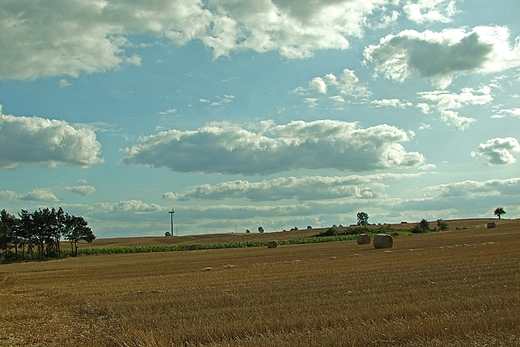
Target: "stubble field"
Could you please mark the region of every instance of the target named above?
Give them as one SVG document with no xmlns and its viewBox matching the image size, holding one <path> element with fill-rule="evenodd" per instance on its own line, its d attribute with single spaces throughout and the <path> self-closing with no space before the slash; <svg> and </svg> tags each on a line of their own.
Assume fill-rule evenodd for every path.
<svg viewBox="0 0 520 347">
<path fill-rule="evenodd" d="M 486 229 L 484 220 L 449 222 L 451 231 L 395 238 L 392 249 L 375 249 L 370 245 L 359 245 L 354 241 L 285 246 L 272 249 L 266 247 L 157 253 L 87 256 L 58 260 L 0 265 L 0 346 L 399 346 L 520 346 L 520 220 L 499 220 L 495 229 Z M 259 236 L 229 235 L 221 237 L 288 237 L 278 233 Z M 175 242 L 205 242 L 201 235 L 197 240 L 177 238 Z M 217 236 L 206 236 L 206 242 L 222 242 Z M 97 243 L 132 242 L 128 240 L 104 240 Z"/>
</svg>

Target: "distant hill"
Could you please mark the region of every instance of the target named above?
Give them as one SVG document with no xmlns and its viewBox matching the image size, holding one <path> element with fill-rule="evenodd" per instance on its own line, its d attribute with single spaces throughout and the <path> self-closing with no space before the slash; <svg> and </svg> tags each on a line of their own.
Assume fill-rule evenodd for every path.
<svg viewBox="0 0 520 347">
<path fill-rule="evenodd" d="M 286 231 L 268 232 L 262 234 L 257 232 L 247 233 L 232 233 L 210 234 L 179 236 L 161 236 L 139 237 L 99 238 L 88 244 L 84 242 L 79 245 L 80 248 L 122 247 L 186 244 L 203 244 L 235 242 L 256 241 L 286 240 L 290 239 L 308 237 L 318 234 L 329 229 L 330 227 L 323 228 L 303 229 Z M 503 219 L 499 220 L 495 218 L 475 218 L 469 219 L 442 220 L 449 225 L 450 231 L 455 231 L 461 229 L 486 228 L 487 223 L 493 221 L 498 225 L 515 224 L 520 230 L 520 219 Z M 388 224 L 391 228 L 401 230 L 408 230 L 419 223 L 401 223 L 397 224 Z M 383 225 L 380 224 L 376 225 L 369 225 L 368 228 L 373 229 L 381 228 Z M 357 227 L 358 226 L 345 226 L 336 228 L 340 230 Z M 436 227 L 436 221 L 430 221 L 430 228 Z"/>
</svg>

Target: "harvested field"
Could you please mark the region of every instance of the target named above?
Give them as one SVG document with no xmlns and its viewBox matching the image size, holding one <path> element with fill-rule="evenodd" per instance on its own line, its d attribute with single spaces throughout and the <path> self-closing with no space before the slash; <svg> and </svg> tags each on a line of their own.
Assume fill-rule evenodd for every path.
<svg viewBox="0 0 520 347">
<path fill-rule="evenodd" d="M 90 256 L 48 261 L 0 265 L 0 307 L 3 322 L 0 328 L 0 346 L 520 346 L 520 220 L 500 220 L 492 230 L 486 227 L 487 220 L 456 222 L 448 222 L 452 231 L 395 238 L 392 249 L 375 249 L 370 245 L 358 245 L 356 241 L 284 246 L 268 249 L 264 247 L 176 252 Z M 223 242 L 215 235 L 209 241 L 200 235 L 196 242 Z M 184 242 L 197 244 L 192 237 Z M 269 232 L 268 239 L 279 240 Z"/>
</svg>

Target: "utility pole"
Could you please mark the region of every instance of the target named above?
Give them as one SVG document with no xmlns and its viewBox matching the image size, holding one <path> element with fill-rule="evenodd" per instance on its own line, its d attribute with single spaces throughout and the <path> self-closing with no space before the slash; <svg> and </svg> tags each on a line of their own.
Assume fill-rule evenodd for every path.
<svg viewBox="0 0 520 347">
<path fill-rule="evenodd" d="M 171 235 L 174 236 L 175 236 L 174 231 L 174 210 L 173 207 L 171 211 L 169 211 L 171 218 Z"/>
</svg>

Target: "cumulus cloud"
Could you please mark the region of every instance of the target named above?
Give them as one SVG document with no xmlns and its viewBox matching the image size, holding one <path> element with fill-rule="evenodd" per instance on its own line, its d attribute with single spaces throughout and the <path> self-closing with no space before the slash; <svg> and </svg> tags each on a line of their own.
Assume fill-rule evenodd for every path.
<svg viewBox="0 0 520 347">
<path fill-rule="evenodd" d="M 380 198 L 385 196 L 382 192 L 387 186 L 376 182 L 391 179 L 401 179 L 417 177 L 421 174 L 376 174 L 374 175 L 353 175 L 341 177 L 306 176 L 301 178 L 293 177 L 284 177 L 256 182 L 241 180 L 228 181 L 212 185 L 207 184 L 194 187 L 181 194 L 169 192 L 163 195 L 164 199 L 179 200 L 199 199 L 210 200 L 218 200 L 235 198 L 246 199 L 252 201 L 270 201 L 291 199 L 304 200 L 316 200 L 346 198 L 362 199 L 367 198 Z"/>
<path fill-rule="evenodd" d="M 504 117 L 504 115 L 519 117 L 520 117 L 520 108 L 513 108 L 511 109 L 506 109 L 500 110 L 498 115 L 494 117 L 497 117 L 495 118 Z"/>
<path fill-rule="evenodd" d="M 90 129 L 73 126 L 64 121 L 46 119 L 38 117 L 30 117 L 7 115 L 2 114 L 0 105 L 0 150 L 0 169 L 12 169 L 24 164 L 42 164 L 52 168 L 60 164 L 78 167 L 86 167 L 104 161 L 98 157 L 101 151 L 101 145 L 96 139 L 96 134 Z"/>
<path fill-rule="evenodd" d="M 79 186 L 70 186 L 64 187 L 64 189 L 65 191 L 86 196 L 93 194 L 96 190 L 95 187 L 88 185 L 83 185 Z"/>
<path fill-rule="evenodd" d="M 464 29 L 446 29 L 440 32 L 425 31 L 421 33 L 414 30 L 407 30 L 395 35 L 391 34 L 381 39 L 379 44 L 369 46 L 364 52 L 365 59 L 374 63 L 377 71 L 384 74 L 387 78 L 397 81 L 402 81 L 412 76 L 423 78 L 430 78 L 439 87 L 444 88 L 451 84 L 454 77 L 459 74 L 499 72 L 520 65 L 520 42 L 517 41 L 514 45 L 510 45 L 510 34 L 507 28 L 501 27 L 480 26 L 467 33 Z"/>
<path fill-rule="evenodd" d="M 78 76 L 82 73 L 93 73 L 117 68 L 126 64 L 140 65 L 141 57 L 135 54 L 126 54 L 126 48 L 135 46 L 131 39 L 136 35 L 149 35 L 159 38 L 166 38 L 181 46 L 192 40 L 198 40 L 211 50 L 215 57 L 224 56 L 236 51 L 253 50 L 258 52 L 277 51 L 284 57 L 289 59 L 310 57 L 316 50 L 329 49 L 346 49 L 350 46 L 347 37 L 360 37 L 371 21 L 389 23 L 399 17 L 395 10 L 387 10 L 388 0 L 325 0 L 306 2 L 291 0 L 266 0 L 250 2 L 218 0 L 205 1 L 195 0 L 160 0 L 151 2 L 143 0 L 124 2 L 114 0 L 98 1 L 78 1 L 52 0 L 41 2 L 29 0 L 19 0 L 15 2 L 3 2 L 0 6 L 0 45 L 2 49 L 0 53 L 0 79 L 32 79 L 44 76 Z"/>
<path fill-rule="evenodd" d="M 484 181 L 466 180 L 468 181 L 457 182 L 429 187 L 428 190 L 436 191 L 440 191 L 442 197 L 468 197 L 506 195 L 516 195 L 520 194 L 520 178 L 512 178 L 508 179 L 495 179 Z"/>
<path fill-rule="evenodd" d="M 60 201 L 59 200 L 52 192 L 50 189 L 46 188 L 37 188 L 35 189 L 34 189 L 26 195 L 20 198 L 21 200 L 32 201 L 56 202 Z"/>
<path fill-rule="evenodd" d="M 515 162 L 516 160 L 512 154 L 512 152 L 520 152 L 520 145 L 517 139 L 510 137 L 505 138 L 497 138 L 489 140 L 484 143 L 481 143 L 476 151 L 471 152 L 471 155 L 476 158 L 482 157 L 487 160 L 487 165 L 502 165 L 511 164 Z"/>
<path fill-rule="evenodd" d="M 460 94 L 444 91 L 422 92 L 418 93 L 419 97 L 424 100 L 435 104 L 435 106 L 438 110 L 459 109 L 467 105 L 484 105 L 493 101 L 493 97 L 491 93 L 491 88 L 484 86 L 476 90 L 472 88 L 463 88 Z"/>
<path fill-rule="evenodd" d="M 368 87 L 359 80 L 354 71 L 348 69 L 344 69 L 341 75 L 337 76 L 331 73 L 327 74 L 323 77 L 315 77 L 309 82 L 308 87 L 298 87 L 293 92 L 302 94 L 306 94 L 310 92 L 314 92 L 322 94 L 326 94 L 331 90 L 333 90 L 341 95 L 346 96 L 361 97 L 370 95 Z"/>
<path fill-rule="evenodd" d="M 452 126 L 460 130 L 464 130 L 466 129 L 477 120 L 473 118 L 460 116 L 457 112 L 449 110 L 445 110 L 441 112 L 441 118 L 447 125 Z"/>
<path fill-rule="evenodd" d="M 453 15 L 457 12 L 456 7 L 456 0 L 418 0 L 413 1 L 407 0 L 405 5 L 402 7 L 405 13 L 410 20 L 420 24 L 427 22 L 450 22 Z"/>
<path fill-rule="evenodd" d="M 0 199 L 7 200 L 18 200 L 24 197 L 22 196 L 24 195 L 17 194 L 16 192 L 9 190 L 2 190 L 4 191 L 0 191 Z"/>
<path fill-rule="evenodd" d="M 148 213 L 159 212 L 163 210 L 163 209 L 160 205 L 152 203 L 153 204 L 146 203 L 140 200 L 125 200 L 121 201 L 112 203 L 100 203 L 93 205 L 91 211 L 94 212 L 104 212 L 125 213 L 129 212 L 134 213 Z"/>
<path fill-rule="evenodd" d="M 131 147 L 122 149 L 125 164 L 144 164 L 156 167 L 167 167 L 174 171 L 183 172 L 197 172 L 233 174 L 266 174 L 299 169 L 334 168 L 340 170 L 362 171 L 387 168 L 414 167 L 423 164 L 425 160 L 422 154 L 415 152 L 407 152 L 400 142 L 410 141 L 410 135 L 398 128 L 385 124 L 363 129 L 355 123 L 329 120 L 321 120 L 312 122 L 294 121 L 285 125 L 275 125 L 271 122 L 263 122 L 264 128 L 257 132 L 227 122 L 211 123 L 196 130 L 183 131 L 177 130 L 163 131 L 153 135 L 139 137 L 138 144 Z"/>
<path fill-rule="evenodd" d="M 427 102 L 416 104 L 425 114 L 430 113 L 435 109 L 441 113 L 441 118 L 444 122 L 461 130 L 464 130 L 477 120 L 473 118 L 460 116 L 458 112 L 453 111 L 469 105 L 483 105 L 491 103 L 493 101 L 493 97 L 491 93 L 491 88 L 487 86 L 484 86 L 478 89 L 468 88 L 463 88 L 460 93 L 450 93 L 445 90 L 428 92 L 422 92 L 418 93 L 420 99 L 421 99 Z"/>
<path fill-rule="evenodd" d="M 386 107 L 403 108 L 410 107 L 414 105 L 410 102 L 408 101 L 403 101 L 399 99 L 382 99 L 380 100 L 374 100 L 370 102 L 373 105 L 377 107 Z"/>
</svg>

